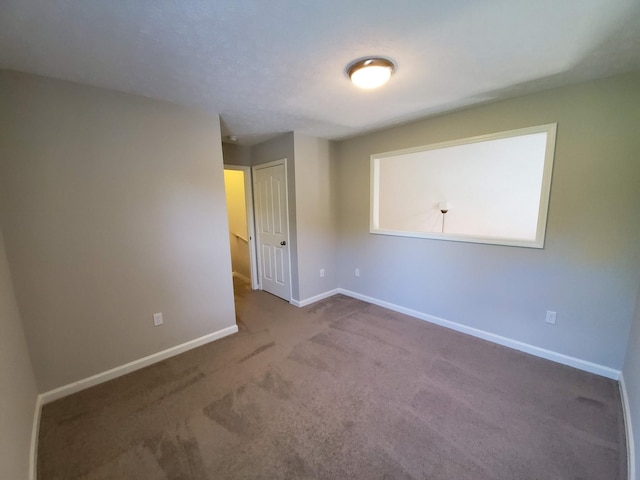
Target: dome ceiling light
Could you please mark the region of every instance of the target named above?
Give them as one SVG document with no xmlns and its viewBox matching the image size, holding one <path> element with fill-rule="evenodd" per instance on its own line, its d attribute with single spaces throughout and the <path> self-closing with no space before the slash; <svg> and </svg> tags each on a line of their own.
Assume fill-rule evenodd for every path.
<svg viewBox="0 0 640 480">
<path fill-rule="evenodd" d="M 379 87 L 388 81 L 395 69 L 393 62 L 384 58 L 374 57 L 376 58 L 367 58 L 354 62 L 347 67 L 347 73 L 352 82 L 357 86 L 364 89 L 371 89 Z"/>
</svg>

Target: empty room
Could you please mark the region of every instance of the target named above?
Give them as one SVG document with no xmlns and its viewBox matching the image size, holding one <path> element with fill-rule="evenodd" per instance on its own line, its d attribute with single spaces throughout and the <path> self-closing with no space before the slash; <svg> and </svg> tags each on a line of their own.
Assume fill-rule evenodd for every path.
<svg viewBox="0 0 640 480">
<path fill-rule="evenodd" d="M 15 480 L 237 479 L 640 480 L 636 467 L 640 441 L 640 4 L 634 0 L 290 2 L 212 0 L 87 2 L 4 0 L 0 5 L 0 478 Z"/>
</svg>

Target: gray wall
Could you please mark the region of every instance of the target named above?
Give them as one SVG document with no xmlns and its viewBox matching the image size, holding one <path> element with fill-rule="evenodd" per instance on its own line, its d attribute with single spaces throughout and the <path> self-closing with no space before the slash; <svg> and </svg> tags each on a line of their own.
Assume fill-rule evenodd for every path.
<svg viewBox="0 0 640 480">
<path fill-rule="evenodd" d="M 299 282 L 300 300 L 304 300 L 336 288 L 338 284 L 336 257 L 337 240 L 336 236 L 337 218 L 335 201 L 336 195 L 335 191 L 336 181 L 332 142 L 314 137 L 296 134 L 294 136 L 296 168 L 295 186 L 296 190 L 296 202 Z M 325 269 L 325 277 L 319 277 L 320 269 Z"/>
<path fill-rule="evenodd" d="M 31 435 L 36 401 L 38 393 L 35 379 L 25 339 L 21 320 L 14 294 L 9 268 L 7 262 L 2 234 L 0 230 L 0 479 L 28 479 Z"/>
<path fill-rule="evenodd" d="M 300 300 L 298 268 L 298 257 L 296 213 L 296 193 L 295 180 L 296 176 L 294 142 L 294 135 L 292 131 L 251 147 L 251 165 L 257 165 L 287 158 L 287 176 L 288 190 L 289 222 L 291 269 L 292 299 L 296 300 Z"/>
<path fill-rule="evenodd" d="M 222 146 L 224 161 L 224 163 L 228 165 L 245 166 L 251 166 L 251 147 L 240 145 L 227 143 L 223 143 Z"/>
<path fill-rule="evenodd" d="M 339 249 L 340 283 L 343 288 L 455 322 L 620 370 L 640 280 L 640 215 L 636 212 L 640 202 L 640 134 L 640 74 L 630 74 L 600 81 L 562 88 L 456 112 L 340 142 L 338 148 Z M 544 250 L 395 237 L 369 234 L 369 158 L 370 154 L 554 122 L 559 124 L 545 248 Z M 557 324 L 553 326 L 544 323 L 546 309 L 557 311 Z M 359 279 L 353 276 L 355 266 L 362 270 Z"/>
<path fill-rule="evenodd" d="M 636 469 L 636 478 L 631 480 L 640 480 L 640 471 L 638 471 L 637 462 L 640 461 L 640 289 L 638 292 L 634 318 L 628 343 L 625 364 L 624 362 L 623 374 L 629 402 L 629 413 L 631 418 L 632 428 L 634 435 L 633 437 L 635 449 Z"/>
<path fill-rule="evenodd" d="M 331 141 L 291 132 L 251 147 L 251 165 L 257 165 L 285 158 L 287 163 L 292 290 L 292 299 L 301 301 L 336 288 L 338 284 L 338 277 L 336 265 L 337 223 L 336 209 L 335 147 Z M 237 149 L 230 149 L 229 158 L 236 159 L 238 153 Z M 325 277 L 321 278 L 318 273 L 321 268 L 325 268 Z"/>
<path fill-rule="evenodd" d="M 0 124 L 0 218 L 15 290 L 40 391 L 44 392 L 219 330 L 235 324 L 219 119 L 144 98 L 4 71 L 0 75 Z M 163 311 L 166 325 L 153 328 L 152 313 Z"/>
</svg>

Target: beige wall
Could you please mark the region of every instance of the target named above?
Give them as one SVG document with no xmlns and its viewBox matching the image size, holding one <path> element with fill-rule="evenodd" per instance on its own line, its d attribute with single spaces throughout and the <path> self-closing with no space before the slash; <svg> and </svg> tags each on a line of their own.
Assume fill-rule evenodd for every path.
<svg viewBox="0 0 640 480">
<path fill-rule="evenodd" d="M 15 73 L 0 72 L 0 116 L 0 218 L 16 294 L 40 391 L 47 391 L 235 324 L 219 119 L 153 100 Z M 165 325 L 153 328 L 152 313 L 164 312 Z"/>
<path fill-rule="evenodd" d="M 477 107 L 338 142 L 339 257 L 341 287 L 365 295 L 457 323 L 615 369 L 621 369 L 640 280 L 640 216 L 637 211 L 640 204 L 640 74 L 636 73 L 549 91 Z M 371 154 L 547 123 L 558 123 L 558 128 L 545 249 L 535 249 L 375 235 L 369 234 L 369 160 Z M 557 324 L 552 326 L 544 322 L 546 310 L 557 311 Z M 354 277 L 354 267 L 360 267 L 361 277 Z"/>
<path fill-rule="evenodd" d="M 247 220 L 246 200 L 245 191 L 245 175 L 243 171 L 239 170 L 231 170 L 225 169 L 224 173 L 225 187 L 227 205 L 229 232 L 229 237 L 231 248 L 231 259 L 233 272 L 250 279 L 251 275 L 250 268 Z M 244 238 L 240 238 L 236 235 L 238 235 Z"/>
<path fill-rule="evenodd" d="M 337 219 L 335 208 L 335 170 L 332 143 L 326 140 L 295 133 L 294 140 L 296 167 L 295 176 L 298 255 L 299 298 L 302 301 L 336 288 L 338 283 L 336 256 L 337 241 L 336 237 Z M 320 269 L 324 269 L 326 276 L 320 277 Z"/>
<path fill-rule="evenodd" d="M 14 294 L 1 231 L 0 232 L 0 479 L 27 479 L 29 470 L 30 445 L 36 400 L 38 394 L 34 375 Z"/>
</svg>

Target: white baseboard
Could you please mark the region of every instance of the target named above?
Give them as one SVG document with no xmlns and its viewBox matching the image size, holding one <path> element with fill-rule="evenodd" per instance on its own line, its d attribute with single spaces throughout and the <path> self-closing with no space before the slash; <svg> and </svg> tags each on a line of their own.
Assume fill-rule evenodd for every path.
<svg viewBox="0 0 640 480">
<path fill-rule="evenodd" d="M 37 460 L 38 442 L 42 404 L 42 395 L 38 395 L 36 398 L 33 421 L 30 447 L 29 468 L 29 480 L 36 480 L 37 476 Z"/>
<path fill-rule="evenodd" d="M 635 448 L 633 432 L 633 428 L 629 400 L 625 381 L 623 373 L 620 373 L 619 384 L 623 410 L 626 435 L 627 454 L 628 476 L 628 480 L 636 480 L 635 471 Z"/>
<path fill-rule="evenodd" d="M 244 281 L 250 284 L 252 283 L 250 278 L 238 272 L 233 271 L 232 274 L 232 276 Z"/>
<path fill-rule="evenodd" d="M 166 359 L 232 334 L 238 331 L 237 324 L 212 333 L 142 358 L 89 377 L 46 392 L 41 395 L 42 405 L 85 389 L 113 379 L 140 369 Z"/>
<path fill-rule="evenodd" d="M 344 289 L 339 288 L 337 292 L 345 295 L 429 322 L 483 339 L 501 345 L 582 370 L 612 379 L 618 380 L 621 372 L 612 368 L 563 354 L 481 330 L 404 307 Z"/>
<path fill-rule="evenodd" d="M 319 301 L 337 294 L 341 293 L 340 289 L 335 289 L 328 291 L 300 301 L 293 299 L 289 302 L 293 305 L 297 307 L 304 307 Z"/>
</svg>

